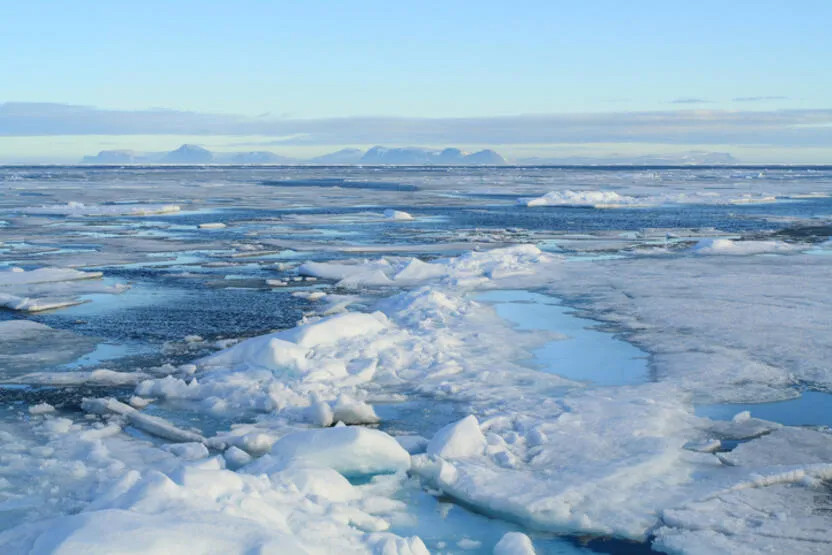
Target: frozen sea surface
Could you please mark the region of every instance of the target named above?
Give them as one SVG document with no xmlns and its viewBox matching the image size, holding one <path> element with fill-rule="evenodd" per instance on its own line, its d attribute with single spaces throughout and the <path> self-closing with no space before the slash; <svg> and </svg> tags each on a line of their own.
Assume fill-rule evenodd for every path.
<svg viewBox="0 0 832 555">
<path fill-rule="evenodd" d="M 832 168 L 572 168 L 0 167 L 0 438 L 0 547 L 9 552 L 166 552 L 187 542 L 195 552 L 293 552 L 490 553 L 498 545 L 532 546 L 538 553 L 749 552 L 825 553 L 831 546 L 828 494 L 832 471 L 830 341 L 832 318 Z"/>
</svg>

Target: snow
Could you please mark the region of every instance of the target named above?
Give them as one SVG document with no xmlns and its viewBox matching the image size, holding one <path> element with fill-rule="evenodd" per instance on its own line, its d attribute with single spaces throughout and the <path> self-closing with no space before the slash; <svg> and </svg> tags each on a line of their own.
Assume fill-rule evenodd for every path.
<svg viewBox="0 0 832 555">
<path fill-rule="evenodd" d="M 459 421 L 448 425 L 439 430 L 429 442 L 426 450 L 429 455 L 450 459 L 480 455 L 486 447 L 486 440 L 481 431 L 476 417 L 470 415 Z"/>
<path fill-rule="evenodd" d="M 11 552 L 52 553 L 112 553 L 115 545 L 122 553 L 166 553 L 178 551 L 186 544 L 188 552 L 241 554 L 254 552 L 323 553 L 336 544 L 342 553 L 365 553 L 373 549 L 395 554 L 423 554 L 427 552 L 419 538 L 402 538 L 375 530 L 384 527 L 385 521 L 361 510 L 349 496 L 339 495 L 348 484 L 328 488 L 337 483 L 332 476 L 317 475 L 317 486 L 303 473 L 283 473 L 273 478 L 234 472 L 212 463 L 196 465 L 185 463 L 166 473 L 153 470 L 127 473 L 83 512 L 25 524 L 0 534 L 0 545 Z"/>
<path fill-rule="evenodd" d="M 47 205 L 36 207 L 22 207 L 17 211 L 24 214 L 45 215 L 61 215 L 77 217 L 82 216 L 141 216 L 176 213 L 182 210 L 180 206 L 172 204 L 86 204 L 82 202 L 71 201 L 63 205 Z"/>
<path fill-rule="evenodd" d="M 829 509 L 828 488 L 823 481 L 832 478 L 832 466 L 827 464 L 824 468 L 806 473 L 799 472 L 766 481 L 760 481 L 749 487 L 729 490 L 662 512 L 662 526 L 655 531 L 655 547 L 666 552 L 675 553 L 708 554 L 717 552 L 745 554 L 779 551 L 798 554 L 827 552 L 832 539 L 827 516 Z"/>
<path fill-rule="evenodd" d="M 554 190 L 538 197 L 522 197 L 517 200 L 518 204 L 530 207 L 555 206 L 598 208 L 652 207 L 671 205 L 741 205 L 774 203 L 778 201 L 777 195 L 764 192 L 748 192 L 729 187 L 719 190 L 697 190 L 686 187 L 684 183 L 673 182 L 663 183 L 662 192 L 657 192 L 655 188 L 635 181 L 628 183 L 618 183 L 616 190 L 591 189 L 583 190 L 575 190 L 568 188 Z"/>
<path fill-rule="evenodd" d="M 269 455 L 258 460 L 250 471 L 265 471 L 266 468 L 284 465 L 300 464 L 308 466 L 330 468 L 347 477 L 399 472 L 408 470 L 410 466 L 410 455 L 390 436 L 381 431 L 360 427 L 340 426 L 337 427 L 294 432 L 278 440 L 272 448 Z"/>
<path fill-rule="evenodd" d="M 535 551 L 533 546 L 529 537 L 521 532 L 507 532 L 495 546 L 493 552 L 494 555 L 535 555 Z"/>
<path fill-rule="evenodd" d="M 202 442 L 186 442 L 184 443 L 176 443 L 164 445 L 163 449 L 171 453 L 184 460 L 197 460 L 205 458 L 209 456 L 208 448 Z"/>
<path fill-rule="evenodd" d="M 299 273 L 325 279 L 336 280 L 339 287 L 356 288 L 376 286 L 411 286 L 434 281 L 465 287 L 487 286 L 491 280 L 505 280 L 533 274 L 535 270 L 542 270 L 546 266 L 558 264 L 558 257 L 546 254 L 533 245 L 520 245 L 481 252 L 470 252 L 458 257 L 427 262 L 411 257 L 389 257 L 371 261 L 367 260 L 357 261 L 351 264 L 308 262 L 298 268 Z"/>
<path fill-rule="evenodd" d="M 751 240 L 741 241 L 735 241 L 730 239 L 720 238 L 707 238 L 705 239 L 700 239 L 692 249 L 696 254 L 727 255 L 749 255 L 765 253 L 773 253 L 794 251 L 795 247 L 781 241 L 755 241 Z"/>
<path fill-rule="evenodd" d="M 409 213 L 404 211 L 391 209 L 386 209 L 384 212 L 384 216 L 386 219 L 400 221 L 405 221 L 412 220 L 413 216 Z"/>
<path fill-rule="evenodd" d="M 203 444 L 206 440 L 200 434 L 178 428 L 165 420 L 161 418 L 146 414 L 128 405 L 111 398 L 105 399 L 93 399 L 89 398 L 83 400 L 82 407 L 87 412 L 98 414 L 106 414 L 110 413 L 122 416 L 133 426 L 158 437 L 172 441 L 181 442 L 198 442 Z"/>
<path fill-rule="evenodd" d="M 51 413 L 55 411 L 55 407 L 47 403 L 40 403 L 35 405 L 30 406 L 28 410 L 29 414 L 34 415 L 40 415 L 47 414 Z"/>
<path fill-rule="evenodd" d="M 615 207 L 629 205 L 637 205 L 640 201 L 633 197 L 622 195 L 614 191 L 580 191 L 567 190 L 563 191 L 553 191 L 540 197 L 529 199 L 522 199 L 518 202 L 530 207 L 545 206 L 566 206 L 589 207 L 601 208 L 606 207 Z"/>
<path fill-rule="evenodd" d="M 551 273 L 546 288 L 553 294 L 581 299 L 580 308 L 605 323 L 613 326 L 628 339 L 650 352 L 653 371 L 659 379 L 672 381 L 693 394 L 700 403 L 733 402 L 760 402 L 791 398 L 795 382 L 818 384 L 821 389 L 830 387 L 832 380 L 827 361 L 832 357 L 831 344 L 819 330 L 832 329 L 832 307 L 827 293 L 832 287 L 832 258 L 799 253 L 780 256 L 692 256 L 688 254 L 660 257 L 589 261 L 578 264 L 563 264 Z"/>
<path fill-rule="evenodd" d="M 77 280 L 94 279 L 102 277 L 102 272 L 88 272 L 67 268 L 39 268 L 27 271 L 17 267 L 13 267 L 4 271 L 0 271 L 0 287 L 5 287 L 12 286 Z"/>
<path fill-rule="evenodd" d="M 109 213 L 78 221 L 22 215 L 16 195 L 8 195 L 9 225 L 3 228 L 8 263 L 44 267 L 54 274 L 48 281 L 27 281 L 49 271 L 3 271 L 1 293 L 43 304 L 48 300 L 77 300 L 86 278 L 59 266 L 132 261 L 130 251 L 159 254 L 159 272 L 211 283 L 214 268 L 235 265 L 234 275 L 303 291 L 263 291 L 309 310 L 297 326 L 244 340 L 183 329 L 168 352 L 178 358 L 210 348 L 224 348 L 191 364 L 156 370 L 137 367 L 58 372 L 55 368 L 92 349 L 98 339 L 24 320 L 0 321 L 3 389 L 25 401 L 8 403 L 0 423 L 0 509 L 4 516 L 0 552 L 176 551 L 269 552 L 426 553 L 424 541 L 439 551 L 530 553 L 553 533 L 634 539 L 671 552 L 826 552 L 830 544 L 828 490 L 832 444 L 828 430 L 763 421 L 754 406 L 730 420 L 697 417 L 700 404 L 793 399 L 797 386 L 829 390 L 830 257 L 803 254 L 811 246 L 787 235 L 743 234 L 704 227 L 691 230 L 618 230 L 556 237 L 547 229 L 455 229 L 448 221 L 484 208 L 474 197 L 485 190 L 517 198 L 553 191 L 549 199 L 576 206 L 773 203 L 827 186 L 824 181 L 797 169 L 780 182 L 754 171 L 693 169 L 682 171 L 563 172 L 462 174 L 452 171 L 407 174 L 422 189 L 412 205 L 381 189 L 359 198 L 349 190 L 327 190 L 323 214 L 307 214 L 308 192 L 257 192 L 257 180 L 213 173 L 216 183 L 189 177 L 87 189 L 56 182 L 40 184 L 58 204 L 72 198 Z M 569 380 L 570 358 L 554 362 L 543 373 L 533 358 L 543 345 L 571 340 L 568 332 L 506 320 L 480 293 L 497 289 L 546 291 L 600 324 L 597 332 L 628 339 L 650 354 L 648 379 L 622 385 Z M 167 219 L 105 221 L 132 207 L 192 202 L 280 211 L 273 219 L 232 218 L 223 234 L 198 233 L 195 223 Z M 78 320 L 103 320 L 95 303 L 36 318 L 71 330 Z M 413 206 L 420 218 L 405 226 L 383 224 L 377 206 Z M 463 506 L 500 519 L 457 531 Z M 433 502 L 429 518 L 401 499 L 408 486 Z M 551 213 L 506 206 L 512 218 L 548 218 Z M 731 224 L 742 230 L 753 209 L 737 206 Z M 49 251 L 58 238 L 89 253 Z M 559 257 L 540 250 L 549 238 L 563 248 Z M 261 330 L 293 325 L 275 315 Z M 96 395 L 83 402 L 84 414 L 72 409 L 80 395 Z M 426 215 L 441 204 L 440 226 Z M 363 227 L 391 234 L 370 239 Z M 322 278 L 312 289 L 299 276 Z M 287 254 L 286 243 L 308 249 Z M 516 303 L 541 303 L 532 296 Z"/>
<path fill-rule="evenodd" d="M 332 411 L 332 420 L 335 422 L 341 422 L 345 424 L 374 424 L 379 422 L 379 419 L 371 405 L 361 401 L 353 399 L 342 393 L 336 401 Z"/>
</svg>

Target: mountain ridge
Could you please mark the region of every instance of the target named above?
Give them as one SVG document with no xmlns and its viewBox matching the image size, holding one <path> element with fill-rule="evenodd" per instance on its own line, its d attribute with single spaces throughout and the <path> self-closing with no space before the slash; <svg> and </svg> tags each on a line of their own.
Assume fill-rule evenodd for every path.
<svg viewBox="0 0 832 555">
<path fill-rule="evenodd" d="M 95 155 L 84 156 L 80 164 L 228 164 L 251 165 L 285 164 L 310 165 L 507 165 L 506 160 L 494 150 L 486 149 L 471 153 L 467 153 L 457 148 L 450 147 L 439 150 L 419 147 L 393 147 L 375 146 L 365 151 L 354 148 L 347 148 L 323 155 L 307 159 L 293 158 L 279 155 L 269 151 L 231 152 L 213 152 L 201 146 L 192 144 L 184 144 L 172 151 L 143 153 L 128 149 L 112 150 L 103 150 Z"/>
<path fill-rule="evenodd" d="M 469 154 L 454 146 L 437 149 L 418 147 L 387 147 L 378 145 L 365 150 L 354 148 L 345 148 L 326 154 L 304 159 L 284 156 L 270 151 L 214 152 L 199 145 L 184 144 L 172 151 L 158 152 L 140 152 L 128 149 L 104 150 L 95 155 L 84 156 L 80 163 L 84 165 L 166 165 L 297 165 L 310 166 L 319 165 L 444 166 L 560 165 L 567 166 L 660 166 L 737 165 L 741 162 L 726 152 L 691 151 L 672 154 L 631 156 L 621 155 L 597 156 L 543 156 L 518 158 L 510 162 L 494 150 L 484 149 Z"/>
</svg>

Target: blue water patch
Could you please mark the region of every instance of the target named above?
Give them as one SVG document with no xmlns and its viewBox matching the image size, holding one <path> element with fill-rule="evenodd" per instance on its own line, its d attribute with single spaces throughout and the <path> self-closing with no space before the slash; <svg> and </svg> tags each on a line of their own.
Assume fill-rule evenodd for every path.
<svg viewBox="0 0 832 555">
<path fill-rule="evenodd" d="M 753 417 L 791 426 L 832 426 L 832 394 L 816 391 L 804 391 L 800 396 L 789 400 L 765 403 L 729 403 L 697 406 L 695 412 L 697 416 L 706 417 L 716 420 L 728 420 L 738 413 L 748 410 Z"/>
<path fill-rule="evenodd" d="M 547 295 L 521 290 L 499 290 L 480 294 L 475 298 L 479 301 L 492 303 L 498 315 L 512 323 L 518 330 L 543 330 L 565 335 L 566 339 L 551 341 L 534 351 L 533 365 L 540 369 L 572 380 L 589 382 L 604 386 L 643 384 L 648 380 L 647 353 L 609 333 L 594 329 L 599 322 L 575 316 L 570 308 L 562 305 L 558 299 Z"/>
</svg>

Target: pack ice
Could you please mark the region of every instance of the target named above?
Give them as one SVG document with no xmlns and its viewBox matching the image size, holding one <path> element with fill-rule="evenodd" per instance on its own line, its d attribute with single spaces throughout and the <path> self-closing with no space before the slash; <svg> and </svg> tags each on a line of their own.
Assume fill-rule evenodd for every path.
<svg viewBox="0 0 832 555">
<path fill-rule="evenodd" d="M 31 414 L 47 441 L 47 451 L 30 452 L 25 444 L 7 451 L 5 471 L 11 478 L 38 458 L 73 467 L 71 511 L 44 512 L 0 534 L 0 545 L 12 550 L 38 552 L 106 552 L 116 537 L 126 550 L 164 552 L 186 543 L 196 551 L 324 552 L 333 544 L 343 552 L 425 553 L 424 542 L 388 532 L 403 508 L 390 495 L 407 471 L 443 494 L 485 514 L 517 522 L 528 531 L 609 536 L 651 542 L 656 548 L 676 552 L 755 552 L 787 547 L 789 552 L 820 552 L 832 543 L 824 510 L 832 468 L 832 436 L 825 430 L 786 427 L 741 414 L 729 422 L 697 417 L 693 406 L 713 384 L 722 400 L 747 393 L 739 384 L 777 396 L 789 387 L 787 355 L 765 344 L 763 336 L 733 337 L 719 323 L 730 307 L 707 312 L 694 309 L 716 298 L 749 305 L 771 297 L 789 277 L 790 261 L 772 261 L 763 253 L 703 258 L 694 251 L 659 256 L 653 266 L 622 260 L 573 263 L 526 245 L 429 261 L 395 257 L 339 263 L 305 263 L 299 272 L 337 282 L 341 287 L 395 287 L 391 294 L 358 311 L 308 317 L 295 328 L 249 339 L 197 361 L 195 370 L 142 380 L 134 389 L 138 398 L 181 402 L 209 415 L 250 414 L 250 420 L 211 436 L 180 434 L 181 428 L 108 400 L 89 400 L 90 421 L 78 424 L 40 407 Z M 532 351 L 554 337 L 513 328 L 488 305 L 474 300 L 471 291 L 521 286 L 571 293 L 579 290 L 588 295 L 582 307 L 615 318 L 618 329 L 650 348 L 657 358 L 658 379 L 635 386 L 596 387 L 524 366 Z M 429 440 L 411 456 L 392 435 L 363 426 L 380 421 L 373 405 L 425 398 L 431 403 L 453 403 L 466 413 L 458 421 L 420 430 Z M 826 322 L 828 312 L 813 313 L 803 329 L 778 335 L 778 345 L 794 347 Z M 121 430 L 133 426 L 184 445 L 162 449 L 126 438 Z M 530 541 L 520 534 L 503 537 L 495 547 L 497 553 L 529 553 Z M 797 368 L 805 378 L 829 379 L 820 362 L 823 349 Z M 805 261 L 813 286 L 828 280 L 828 261 Z M 778 320 L 802 309 L 786 302 L 761 304 Z M 763 265 L 769 270 L 746 296 L 736 294 Z M 717 365 L 685 365 L 704 352 L 715 353 Z M 38 468 L 48 482 L 58 471 L 44 463 Z M 745 361 L 756 363 L 739 378 L 732 372 Z M 692 326 L 703 329 L 694 340 L 682 332 Z M 707 372 L 707 381 L 691 379 L 692 371 Z M 823 308 L 829 302 L 819 296 L 809 298 Z"/>
</svg>

